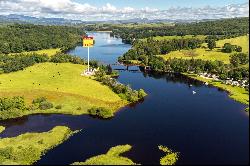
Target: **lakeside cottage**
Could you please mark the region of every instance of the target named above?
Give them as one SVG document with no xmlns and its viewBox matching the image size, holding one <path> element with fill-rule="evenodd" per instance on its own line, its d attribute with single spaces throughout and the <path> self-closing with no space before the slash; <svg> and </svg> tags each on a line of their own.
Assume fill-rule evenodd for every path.
<svg viewBox="0 0 250 166">
<path fill-rule="evenodd" d="M 225 84 L 229 85 L 236 86 L 240 87 L 245 88 L 249 86 L 249 84 L 248 80 L 244 79 L 240 80 L 236 80 L 238 81 L 228 78 L 225 80 L 220 80 L 218 75 L 217 77 L 215 74 L 211 74 L 204 72 L 206 73 L 202 73 L 198 75 L 201 77 L 207 79 L 211 79 L 217 81 L 221 81 Z"/>
</svg>

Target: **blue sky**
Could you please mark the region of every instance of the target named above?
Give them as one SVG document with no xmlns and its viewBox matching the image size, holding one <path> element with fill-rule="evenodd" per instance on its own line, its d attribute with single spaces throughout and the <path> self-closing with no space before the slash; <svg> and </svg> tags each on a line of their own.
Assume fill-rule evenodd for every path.
<svg viewBox="0 0 250 166">
<path fill-rule="evenodd" d="M 56 18 L 75 19 L 73 20 L 94 21 L 117 20 L 125 20 L 139 18 L 146 18 L 151 20 L 158 19 L 178 20 L 176 19 L 189 20 L 216 19 L 223 18 L 244 17 L 248 16 L 249 10 L 249 2 L 246 0 L 0 0 L 0 15 L 17 14 L 36 17 Z"/>
<path fill-rule="evenodd" d="M 230 4 L 234 4 L 245 3 L 249 1 L 247 0 L 75 0 L 76 2 L 81 3 L 88 3 L 92 5 L 100 7 L 108 3 L 109 3 L 117 7 L 124 7 L 128 6 L 136 8 L 140 8 L 149 7 L 153 8 L 162 9 L 162 10 L 167 9 L 171 7 L 178 7 L 176 6 L 183 7 L 200 7 L 209 5 L 214 6 L 222 6 Z"/>
</svg>

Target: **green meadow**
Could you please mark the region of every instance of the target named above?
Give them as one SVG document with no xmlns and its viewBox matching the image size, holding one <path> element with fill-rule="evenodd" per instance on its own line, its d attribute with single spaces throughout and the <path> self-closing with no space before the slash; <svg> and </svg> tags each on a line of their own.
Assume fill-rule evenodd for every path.
<svg viewBox="0 0 250 166">
<path fill-rule="evenodd" d="M 41 54 L 47 54 L 48 56 L 52 56 L 56 54 L 57 53 L 61 52 L 61 49 L 59 48 L 52 48 L 50 49 L 45 49 L 36 51 L 22 52 L 24 54 L 34 53 Z M 20 54 L 18 53 L 13 53 L 16 54 Z M 12 52 L 11 54 L 13 54 Z"/>
<path fill-rule="evenodd" d="M 118 110 L 121 107 L 127 104 L 127 101 L 123 100 L 108 87 L 88 77 L 79 76 L 85 68 L 86 70 L 86 66 L 82 65 L 67 63 L 42 63 L 23 69 L 25 70 L 6 74 L 0 74 L 0 97 L 4 97 L 23 96 L 26 103 L 31 104 L 34 99 L 41 97 L 46 97 L 48 101 L 52 102 L 54 106 L 60 105 L 63 106 L 59 109 L 53 108 L 46 110 L 33 110 L 25 111 L 21 114 L 24 115 L 39 113 L 58 113 L 78 115 L 85 114 L 89 113 L 87 110 L 93 107 L 103 107 L 111 110 L 114 112 Z"/>
<path fill-rule="evenodd" d="M 193 50 L 183 50 L 170 52 L 169 54 L 163 55 L 158 55 L 164 58 L 166 60 L 170 58 L 175 58 L 190 59 L 195 58 L 193 59 L 211 60 L 215 61 L 216 60 L 222 61 L 225 63 L 229 64 L 230 62 L 230 55 L 234 53 L 225 53 L 220 51 L 225 43 L 230 43 L 233 45 L 237 45 L 242 47 L 242 52 L 247 53 L 248 53 L 249 47 L 249 37 L 247 34 L 246 36 L 242 36 L 234 38 L 226 39 L 217 41 L 216 44 L 217 47 L 215 49 L 211 50 L 208 49 L 206 43 L 203 44 L 204 47 L 195 49 Z"/>
<path fill-rule="evenodd" d="M 27 133 L 20 135 L 16 137 L 4 138 L 0 139 L 0 164 L 3 165 L 29 165 L 33 164 L 40 159 L 43 154 L 44 154 L 49 150 L 60 144 L 70 137 L 71 135 L 75 133 L 76 132 L 71 131 L 68 127 L 62 126 L 58 126 L 47 132 L 39 133 Z"/>
<path fill-rule="evenodd" d="M 47 49 L 35 51 L 32 52 L 39 54 L 47 54 L 48 56 L 52 56 L 59 52 L 61 52 L 61 49 L 57 48 L 52 49 L 54 48 L 50 49 Z M 31 52 L 26 52 L 29 53 Z"/>
<path fill-rule="evenodd" d="M 122 157 L 121 154 L 126 152 L 130 150 L 132 147 L 129 145 L 118 145 L 120 146 L 113 147 L 105 154 L 96 156 L 86 160 L 85 162 L 76 162 L 71 165 L 136 165 L 133 161 L 125 157 Z"/>
<path fill-rule="evenodd" d="M 249 52 L 249 35 L 244 35 L 246 36 L 241 36 L 234 38 L 226 39 L 217 41 L 217 47 L 221 47 L 220 48 L 226 43 L 229 43 L 233 45 L 237 45 L 242 47 L 242 52 L 247 53 Z"/>
</svg>

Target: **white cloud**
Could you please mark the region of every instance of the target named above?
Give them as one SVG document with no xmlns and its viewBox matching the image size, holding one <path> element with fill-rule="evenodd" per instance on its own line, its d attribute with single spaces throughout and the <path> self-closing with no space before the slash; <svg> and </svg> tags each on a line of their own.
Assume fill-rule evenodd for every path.
<svg viewBox="0 0 250 166">
<path fill-rule="evenodd" d="M 163 10 L 155 9 L 147 7 L 141 9 L 137 9 L 130 7 L 118 8 L 109 3 L 99 8 L 91 5 L 87 3 L 81 4 L 82 3 L 77 3 L 71 0 L 0 0 L 0 15 L 15 14 L 21 14 L 30 16 L 41 17 L 59 17 L 68 19 L 87 20 L 101 20 L 128 19 L 137 18 L 160 19 L 211 19 L 222 18 L 241 17 L 248 16 L 249 10 L 249 3 L 239 4 L 233 4 L 221 7 L 213 7 L 207 6 L 200 8 L 180 8 L 180 7 Z"/>
</svg>

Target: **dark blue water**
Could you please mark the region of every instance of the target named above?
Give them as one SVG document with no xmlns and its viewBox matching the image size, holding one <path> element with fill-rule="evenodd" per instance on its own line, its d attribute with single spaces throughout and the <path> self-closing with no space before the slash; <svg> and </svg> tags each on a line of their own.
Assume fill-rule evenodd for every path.
<svg viewBox="0 0 250 166">
<path fill-rule="evenodd" d="M 76 161 L 83 161 L 90 157 L 104 153 L 111 147 L 122 144 L 131 144 L 133 147 L 131 151 L 124 155 L 130 158 L 137 163 L 146 164 L 159 164 L 159 160 L 164 154 L 159 151 L 157 145 L 164 145 L 170 148 L 174 151 L 180 152 L 180 158 L 177 164 L 249 164 L 249 116 L 243 111 L 245 106 L 228 98 L 227 93 L 216 88 L 206 86 L 199 82 L 181 76 L 165 74 L 166 75 L 148 74 L 139 71 L 135 72 L 121 71 L 118 80 L 123 83 L 129 84 L 136 89 L 143 88 L 148 94 L 144 101 L 133 106 L 127 107 L 118 112 L 114 118 L 110 120 L 101 120 L 86 116 L 52 115 L 34 115 L 18 119 L 1 122 L 0 124 L 7 127 L 6 131 L 0 135 L 0 137 L 12 136 L 29 131 L 46 131 L 58 125 L 65 125 L 75 129 L 82 129 L 81 132 L 75 135 L 65 142 L 47 153 L 37 164 L 69 164 Z M 121 40 L 110 38 L 108 34 L 104 33 L 98 33 L 94 35 L 96 39 L 96 45 L 93 49 L 92 47 L 90 57 L 112 64 L 116 62 L 117 57 L 124 53 L 130 47 L 127 45 L 122 45 Z M 80 47 L 78 47 L 70 53 L 84 57 L 86 54 L 86 50 Z M 192 93 L 193 90 L 197 92 L 194 96 Z M 106 53 L 110 51 L 112 55 Z"/>
</svg>

